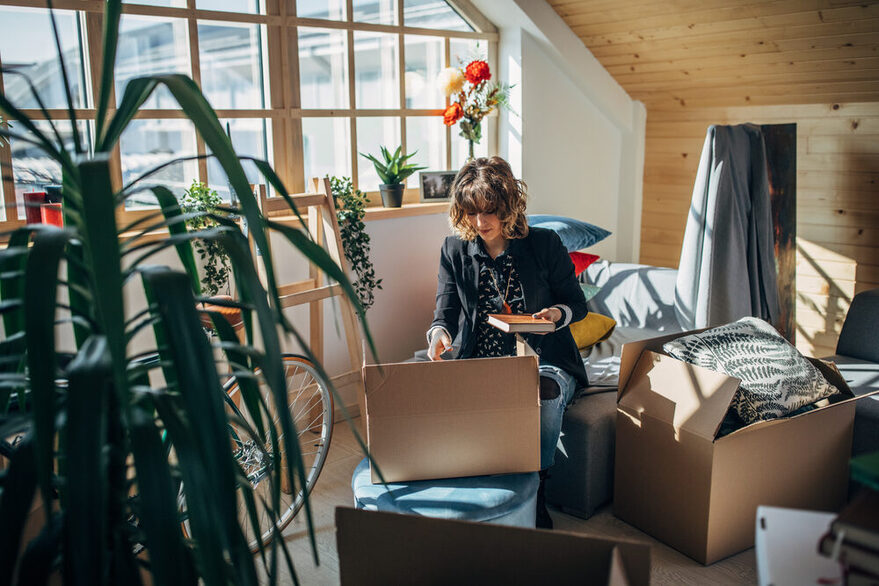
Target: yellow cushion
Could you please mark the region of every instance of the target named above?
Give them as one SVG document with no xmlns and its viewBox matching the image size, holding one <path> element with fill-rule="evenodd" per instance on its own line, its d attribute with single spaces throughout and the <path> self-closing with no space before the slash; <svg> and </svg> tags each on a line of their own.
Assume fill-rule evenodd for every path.
<svg viewBox="0 0 879 586">
<path fill-rule="evenodd" d="M 583 349 L 603 340 L 607 339 L 615 328 L 616 322 L 611 318 L 600 314 L 589 312 L 585 318 L 577 322 L 570 324 L 570 329 L 578 348 Z"/>
</svg>

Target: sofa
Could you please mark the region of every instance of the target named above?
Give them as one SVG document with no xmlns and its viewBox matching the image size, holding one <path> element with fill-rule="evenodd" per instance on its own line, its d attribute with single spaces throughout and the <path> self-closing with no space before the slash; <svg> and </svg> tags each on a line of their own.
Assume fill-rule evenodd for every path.
<svg viewBox="0 0 879 586">
<path fill-rule="evenodd" d="M 879 288 L 858 293 L 852 300 L 839 337 L 835 354 L 823 358 L 834 362 L 855 395 L 860 396 L 879 389 Z M 879 397 L 874 396 L 857 401 L 853 435 L 852 456 L 879 451 Z"/>
<path fill-rule="evenodd" d="M 618 325 L 608 339 L 582 352 L 591 385 L 577 394 L 564 415 L 560 450 L 546 482 L 546 501 L 572 515 L 587 518 L 598 508 L 611 500 L 613 493 L 616 396 L 620 353 L 624 343 L 684 330 L 679 324 L 674 310 L 676 270 L 642 265 L 600 261 L 588 267 L 580 278 L 586 283 L 598 286 L 601 290 L 588 302 L 589 310 L 614 318 Z M 836 354 L 823 358 L 834 362 L 857 397 L 879 389 L 879 288 L 859 293 L 853 299 L 840 334 Z M 854 420 L 852 456 L 879 451 L 879 395 L 858 401 Z"/>
</svg>

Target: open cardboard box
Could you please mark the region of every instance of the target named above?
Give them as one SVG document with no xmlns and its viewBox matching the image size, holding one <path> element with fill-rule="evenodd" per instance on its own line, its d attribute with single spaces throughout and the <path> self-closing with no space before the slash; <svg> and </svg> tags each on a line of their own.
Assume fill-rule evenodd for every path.
<svg viewBox="0 0 879 586">
<path fill-rule="evenodd" d="M 439 585 L 456 584 L 549 584 L 561 586 L 569 584 L 648 585 L 650 577 L 650 547 L 646 544 L 610 540 L 557 531 L 546 531 L 490 524 L 432 518 L 338 507 L 336 511 L 337 546 L 341 586 L 355 586 L 399 584 Z"/>
<path fill-rule="evenodd" d="M 540 464 L 540 450 L 538 365 L 536 356 L 513 357 L 367 365 L 363 367 L 367 439 L 369 450 L 387 482 L 395 482 L 537 471 Z M 373 466 L 371 476 L 374 483 L 381 481 Z"/>
<path fill-rule="evenodd" d="M 810 359 L 842 394 L 832 404 L 792 417 L 757 422 L 718 439 L 714 439 L 740 381 L 724 374 L 691 365 L 663 354 L 661 344 L 688 333 L 677 333 L 624 345 L 622 350 L 616 431 L 614 514 L 702 563 L 709 564 L 754 545 L 756 508 L 760 505 L 833 511 L 845 503 L 855 404 L 853 394 L 833 365 L 814 359 Z"/>
</svg>

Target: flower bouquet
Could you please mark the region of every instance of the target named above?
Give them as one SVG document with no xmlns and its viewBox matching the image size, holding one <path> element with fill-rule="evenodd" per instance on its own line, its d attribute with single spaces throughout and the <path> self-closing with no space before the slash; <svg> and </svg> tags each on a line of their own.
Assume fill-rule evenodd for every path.
<svg viewBox="0 0 879 586">
<path fill-rule="evenodd" d="M 474 159 L 474 144 L 479 143 L 482 136 L 481 120 L 497 107 L 509 107 L 509 93 L 511 86 L 501 83 L 488 84 L 492 76 L 489 66 L 485 61 L 476 59 L 470 62 L 465 67 L 447 68 L 441 71 L 438 78 L 438 84 L 452 101 L 443 114 L 444 125 L 451 126 L 460 121 L 460 136 L 468 140 L 469 146 L 468 160 Z"/>
</svg>

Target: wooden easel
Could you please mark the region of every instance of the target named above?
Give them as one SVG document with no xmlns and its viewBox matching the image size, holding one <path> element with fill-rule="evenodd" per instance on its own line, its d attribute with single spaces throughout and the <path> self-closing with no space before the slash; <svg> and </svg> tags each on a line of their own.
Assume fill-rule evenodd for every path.
<svg viewBox="0 0 879 586">
<path fill-rule="evenodd" d="M 359 342 L 360 336 L 356 316 L 352 305 L 338 283 L 325 283 L 323 273 L 314 265 L 310 263 L 308 279 L 277 286 L 282 309 L 309 303 L 309 346 L 315 357 L 322 362 L 324 358 L 323 311 L 323 299 L 338 297 L 352 371 L 332 377 L 333 384 L 338 388 L 353 383 L 356 387 L 361 415 L 365 415 L 365 399 L 360 368 Z M 314 178 L 313 183 L 315 193 L 292 194 L 291 197 L 303 218 L 307 218 L 307 228 L 315 243 L 325 248 L 330 257 L 348 274 L 348 267 L 343 251 L 335 206 L 333 202 L 329 180 Z M 259 202 L 265 217 L 291 216 L 292 211 L 283 197 L 267 197 L 265 185 L 259 185 Z"/>
</svg>

